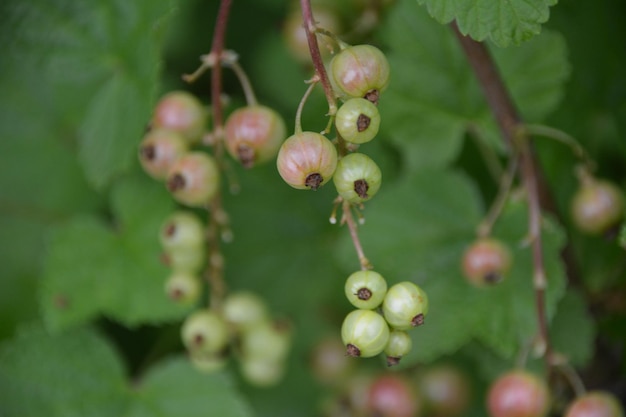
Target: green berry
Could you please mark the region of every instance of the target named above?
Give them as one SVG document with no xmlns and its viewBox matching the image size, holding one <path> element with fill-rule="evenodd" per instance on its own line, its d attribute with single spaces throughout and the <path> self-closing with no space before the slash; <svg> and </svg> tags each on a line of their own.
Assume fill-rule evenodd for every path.
<svg viewBox="0 0 626 417">
<path fill-rule="evenodd" d="M 188 153 L 177 160 L 171 168 L 167 178 L 167 188 L 175 199 L 182 204 L 193 207 L 206 206 L 216 194 L 219 188 L 220 175 L 217 164 L 214 158 L 206 153 L 198 151 Z"/>
<path fill-rule="evenodd" d="M 338 162 L 333 179 L 337 191 L 342 198 L 352 203 L 361 203 L 370 199 L 377 193 L 380 188 L 382 179 L 382 174 L 379 167 L 372 159 L 365 155 L 360 153 L 353 153 L 345 156 Z"/>
<path fill-rule="evenodd" d="M 227 119 L 224 132 L 226 147 L 232 157 L 238 160 L 246 168 L 250 168 L 257 164 L 265 162 L 275 157 L 286 136 L 286 128 L 285 123 L 280 115 L 272 109 L 264 106 L 254 105 L 235 110 Z"/>
<path fill-rule="evenodd" d="M 187 247 L 167 250 L 163 254 L 164 264 L 174 271 L 190 273 L 197 273 L 201 270 L 205 263 L 206 255 L 204 246 L 195 246 L 191 247 Z"/>
<path fill-rule="evenodd" d="M 619 224 L 624 218 L 625 203 L 623 193 L 620 189 L 610 182 L 589 177 L 585 177 L 582 182 L 580 187 L 574 196 L 571 205 L 572 218 L 577 228 L 583 232 L 592 235 L 602 234 L 608 232 Z"/>
<path fill-rule="evenodd" d="M 389 327 L 383 317 L 379 314 L 371 310 L 358 309 L 353 311 L 346 316 L 342 325 L 342 339 L 349 356 L 366 358 L 380 354 L 387 345 L 389 338 Z"/>
<path fill-rule="evenodd" d="M 236 327 L 243 329 L 254 326 L 260 323 L 267 321 L 269 316 L 265 302 L 257 295 L 251 292 L 243 291 L 229 293 L 224 300 L 222 306 L 222 313 L 226 321 Z"/>
<path fill-rule="evenodd" d="M 206 127 L 208 114 L 200 101 L 193 94 L 183 91 L 172 91 L 161 98 L 158 102 L 155 109 L 152 121 L 152 127 L 165 129 L 177 132 L 189 143 L 196 143 L 201 137 Z"/>
<path fill-rule="evenodd" d="M 332 177 L 337 165 L 337 153 L 334 145 L 323 135 L 313 132 L 302 132 L 291 136 L 282 144 L 277 157 L 277 167 L 280 175 L 287 184 L 297 189 L 310 189 L 315 190 L 326 183 Z"/>
<path fill-rule="evenodd" d="M 179 210 L 171 214 L 163 223 L 160 230 L 160 241 L 163 249 L 167 251 L 202 246 L 205 241 L 205 233 L 204 226 L 201 220 L 193 212 Z"/>
<path fill-rule="evenodd" d="M 242 329 L 240 336 L 241 340 L 241 351 L 243 355 L 249 358 L 261 358 L 274 361 L 284 360 L 287 356 L 291 345 L 291 331 L 289 327 L 279 322 L 264 321 L 248 328 Z"/>
<path fill-rule="evenodd" d="M 345 292 L 346 296 L 352 305 L 360 309 L 373 309 L 379 306 L 383 300 L 387 290 L 387 284 L 385 280 L 379 273 L 368 270 L 355 272 L 348 277 L 345 284 Z"/>
<path fill-rule="evenodd" d="M 144 170 L 152 177 L 158 180 L 164 180 L 174 162 L 188 151 L 188 145 L 182 136 L 176 132 L 163 129 L 153 129 L 145 135 L 139 147 L 139 160 Z"/>
<path fill-rule="evenodd" d="M 398 330 L 407 330 L 420 325 L 424 323 L 424 319 L 428 312 L 428 299 L 424 291 L 418 286 L 412 282 L 406 281 L 394 285 L 389 288 L 383 302 L 383 315 L 391 327 Z"/>
<path fill-rule="evenodd" d="M 198 370 L 204 373 L 213 373 L 221 370 L 225 368 L 228 363 L 227 356 L 220 354 L 221 353 L 215 354 L 190 353 L 189 358 L 193 366 Z"/>
<path fill-rule="evenodd" d="M 329 77 L 335 93 L 343 100 L 351 98 L 364 98 L 375 104 L 378 102 L 379 96 L 388 86 L 390 70 L 388 62 L 384 54 L 377 48 L 371 45 L 356 45 L 344 49 L 334 56 L 329 65 Z"/>
<path fill-rule="evenodd" d="M 378 132 L 380 124 L 380 115 L 377 106 L 365 99 L 361 98 L 348 99 L 338 110 L 335 119 L 335 126 L 340 136 L 348 142 L 356 144 L 362 144 L 370 141 L 375 137 Z"/>
<path fill-rule="evenodd" d="M 165 291 L 169 298 L 174 301 L 183 304 L 195 304 L 199 299 L 202 287 L 201 286 L 200 279 L 195 275 L 185 272 L 174 272 L 167 280 L 165 284 Z"/>
<path fill-rule="evenodd" d="M 472 243 L 465 251 L 462 260 L 462 272 L 467 281 L 473 285 L 479 287 L 496 284 L 503 279 L 511 268 L 512 258 L 510 251 L 506 245 L 500 240 L 493 238 L 480 238 Z"/>
<path fill-rule="evenodd" d="M 225 349 L 229 341 L 229 332 L 225 322 L 218 314 L 210 310 L 204 310 L 197 311 L 188 316 L 184 322 L 181 331 L 181 335 L 183 343 L 188 350 L 193 354 L 212 355 L 220 352 Z"/>
<path fill-rule="evenodd" d="M 260 357 L 245 357 L 240 358 L 240 368 L 243 378 L 250 384 L 261 387 L 267 387 L 274 386 L 282 380 L 285 372 L 285 365 L 283 361 L 268 360 L 268 359 Z"/>
<path fill-rule="evenodd" d="M 389 340 L 384 350 L 384 351 L 387 356 L 387 365 L 390 366 L 397 365 L 402 357 L 409 353 L 412 348 L 412 340 L 406 331 L 396 330 L 390 331 Z"/>
</svg>

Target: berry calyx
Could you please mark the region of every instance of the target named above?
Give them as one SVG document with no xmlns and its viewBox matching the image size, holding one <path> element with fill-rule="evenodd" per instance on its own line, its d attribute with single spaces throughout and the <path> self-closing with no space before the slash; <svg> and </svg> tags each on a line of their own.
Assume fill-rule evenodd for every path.
<svg viewBox="0 0 626 417">
<path fill-rule="evenodd" d="M 480 238 L 472 243 L 465 251 L 462 260 L 462 271 L 465 278 L 473 285 L 479 287 L 496 284 L 504 278 L 511 267 L 512 257 L 508 247 L 500 240 L 493 238 Z"/>
<path fill-rule="evenodd" d="M 375 104 L 378 103 L 379 95 L 388 87 L 390 70 L 388 62 L 384 54 L 377 48 L 371 45 L 356 45 L 344 49 L 334 56 L 329 65 L 329 77 L 335 93 L 343 100 L 351 98 L 364 98 Z"/>
<path fill-rule="evenodd" d="M 337 191 L 342 198 L 352 203 L 361 203 L 370 199 L 377 193 L 380 188 L 382 179 L 382 174 L 380 169 L 374 161 L 366 155 L 359 153 L 351 153 L 339 160 L 333 179 Z"/>
<path fill-rule="evenodd" d="M 161 128 L 177 132 L 189 143 L 195 143 L 200 139 L 206 127 L 208 113 L 207 113 L 202 104 L 194 95 L 185 91 L 172 91 L 163 96 L 157 103 L 152 120 L 152 128 Z"/>
<path fill-rule="evenodd" d="M 204 226 L 202 222 L 196 215 L 191 212 L 179 210 L 173 213 L 163 222 L 160 231 L 160 241 L 162 246 L 166 251 L 194 247 L 201 246 L 205 240 L 205 235 Z"/>
<path fill-rule="evenodd" d="M 405 281 L 394 285 L 388 289 L 383 302 L 383 314 L 385 319 L 394 329 L 401 330 L 407 330 L 422 325 L 428 312 L 428 299 L 425 292 L 417 285 L 409 281 Z"/>
<path fill-rule="evenodd" d="M 342 325 L 342 339 L 348 355 L 355 357 L 371 357 L 377 355 L 383 351 L 389 340 L 389 328 L 383 317 L 379 314 L 371 310 L 358 309 L 353 311 L 346 316 Z"/>
<path fill-rule="evenodd" d="M 184 322 L 181 331 L 181 335 L 183 343 L 188 350 L 193 354 L 204 354 L 208 355 L 215 354 L 223 350 L 227 345 L 229 338 L 229 334 L 226 324 L 222 318 L 214 312 L 209 310 L 199 310 L 188 316 Z"/>
<path fill-rule="evenodd" d="M 188 151 L 188 146 L 183 137 L 176 132 L 163 129 L 153 129 L 145 135 L 139 147 L 139 160 L 144 170 L 153 178 L 159 180 L 163 180 L 166 178 L 170 168 L 176 160 Z"/>
<path fill-rule="evenodd" d="M 344 140 L 351 143 L 358 144 L 369 142 L 375 137 L 379 130 L 380 122 L 380 115 L 377 106 L 365 99 L 361 98 L 348 99 L 338 110 L 335 119 L 335 126 L 338 132 Z"/>
<path fill-rule="evenodd" d="M 369 270 L 357 271 L 350 275 L 346 281 L 344 288 L 346 296 L 352 305 L 360 309 L 373 309 L 379 306 L 383 300 L 387 290 L 387 284 L 385 279 L 377 272 Z"/>
<path fill-rule="evenodd" d="M 384 350 L 384 351 L 387 356 L 387 365 L 392 366 L 396 365 L 400 362 L 401 358 L 410 352 L 412 348 L 412 341 L 407 332 L 399 330 L 392 330 L 390 334 L 388 343 Z"/>
<path fill-rule="evenodd" d="M 203 206 L 209 203 L 218 191 L 220 176 L 216 161 L 213 157 L 203 152 L 197 151 L 188 153 L 177 160 L 171 168 L 168 174 L 167 181 L 167 188 L 175 199 L 181 203 L 192 207 Z"/>
<path fill-rule="evenodd" d="M 315 190 L 326 183 L 332 177 L 337 165 L 337 153 L 334 145 L 323 135 L 313 132 L 301 132 L 291 136 L 281 145 L 277 158 L 277 167 L 280 175 L 287 184 L 297 189 L 310 189 Z"/>
<path fill-rule="evenodd" d="M 580 187 L 572 199 L 571 208 L 572 218 L 577 228 L 583 232 L 592 235 L 596 235 L 606 233 L 619 224 L 623 219 L 626 205 L 622 191 L 612 183 L 604 180 L 595 179 L 591 177 L 583 177 Z"/>
<path fill-rule="evenodd" d="M 274 157 L 286 136 L 286 126 L 281 116 L 275 111 L 266 106 L 254 105 L 235 110 L 227 119 L 224 132 L 226 147 L 231 156 L 239 161 L 246 168 L 250 168 L 260 163 L 266 162 Z"/>
<path fill-rule="evenodd" d="M 533 374 L 523 370 L 515 370 L 504 374 L 494 381 L 494 383 L 490 386 L 487 397 L 487 407 L 491 417 L 543 417 L 547 414 L 549 405 L 549 391 L 544 381 Z"/>
<path fill-rule="evenodd" d="M 599 391 L 591 391 L 579 397 L 570 404 L 565 414 L 565 417 L 624 417 L 624 410 L 615 396 L 607 392 Z"/>
</svg>

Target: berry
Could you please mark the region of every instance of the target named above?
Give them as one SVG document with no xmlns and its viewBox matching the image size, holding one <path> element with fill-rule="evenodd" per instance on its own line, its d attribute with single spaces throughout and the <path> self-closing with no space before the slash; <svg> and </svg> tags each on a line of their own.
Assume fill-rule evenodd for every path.
<svg viewBox="0 0 626 417">
<path fill-rule="evenodd" d="M 285 359 L 289 351 L 291 344 L 291 332 L 289 327 L 279 322 L 264 321 L 248 328 L 242 331 L 241 338 L 241 350 L 243 355 L 249 358 L 255 357 L 262 358 L 273 361 L 277 361 Z"/>
<path fill-rule="evenodd" d="M 198 301 L 201 291 L 201 286 L 199 278 L 196 276 L 186 272 L 174 272 L 167 280 L 165 284 L 165 291 L 169 298 L 176 302 L 183 304 L 192 304 Z"/>
<path fill-rule="evenodd" d="M 565 414 L 565 417 L 624 417 L 624 410 L 615 396 L 607 392 L 599 391 L 591 391 L 579 397 L 570 404 Z"/>
<path fill-rule="evenodd" d="M 210 354 L 210 355 L 199 353 L 190 353 L 189 356 L 191 362 L 194 367 L 198 370 L 205 373 L 211 373 L 216 372 L 225 368 L 228 362 L 226 355 L 219 354 Z"/>
<path fill-rule="evenodd" d="M 368 409 L 371 415 L 386 417 L 413 417 L 417 415 L 420 405 L 420 401 L 413 386 L 406 380 L 400 376 L 391 374 L 378 376 L 371 384 L 368 391 Z"/>
<path fill-rule="evenodd" d="M 226 321 L 236 327 L 244 329 L 255 325 L 266 320 L 268 316 L 267 308 L 262 299 L 252 292 L 238 292 L 230 293 L 224 300 L 222 306 L 222 313 Z"/>
<path fill-rule="evenodd" d="M 199 310 L 188 316 L 184 322 L 181 331 L 182 341 L 186 348 L 194 355 L 199 354 L 211 355 L 219 353 L 227 346 L 229 339 L 229 333 L 226 324 L 222 318 L 214 312 L 209 310 Z"/>
<path fill-rule="evenodd" d="M 176 160 L 188 151 L 188 146 L 183 137 L 176 132 L 163 129 L 153 129 L 144 136 L 139 148 L 139 160 L 144 170 L 153 178 L 159 180 L 163 180 L 166 178 L 170 168 Z"/>
<path fill-rule="evenodd" d="M 269 387 L 277 384 L 282 378 L 285 372 L 285 364 L 281 361 L 268 360 L 264 358 L 254 357 L 242 357 L 240 361 L 240 368 L 242 375 L 247 382 L 256 386 L 263 387 Z"/>
<path fill-rule="evenodd" d="M 376 47 L 369 45 L 356 45 L 344 49 L 334 56 L 329 65 L 329 77 L 335 93 L 343 100 L 350 98 L 364 98 L 377 105 L 380 93 L 384 91 L 388 85 L 390 71 L 388 62 L 384 54 Z"/>
<path fill-rule="evenodd" d="M 580 187 L 574 196 L 571 205 L 571 212 L 574 223 L 582 232 L 593 235 L 602 234 L 608 232 L 620 223 L 624 216 L 625 203 L 622 191 L 613 184 L 607 181 L 594 179 L 590 177 L 584 177 Z"/>
<path fill-rule="evenodd" d="M 380 115 L 377 106 L 365 99 L 361 98 L 353 98 L 347 100 L 338 110 L 335 119 L 335 126 L 340 136 L 348 142 L 356 144 L 362 144 L 370 141 L 375 137 L 378 132 L 380 124 Z"/>
<path fill-rule="evenodd" d="M 377 355 L 383 351 L 387 344 L 389 339 L 389 328 L 383 317 L 379 314 L 371 310 L 358 309 L 353 311 L 347 315 L 343 322 L 341 331 L 343 343 L 346 346 L 347 354 L 354 357 L 371 357 Z"/>
<path fill-rule="evenodd" d="M 468 282 L 478 287 L 495 284 L 501 281 L 509 270 L 512 262 L 510 252 L 507 246 L 499 240 L 492 238 L 480 238 L 472 243 L 465 251 L 462 260 L 462 272 Z"/>
<path fill-rule="evenodd" d="M 293 57 L 299 62 L 303 64 L 311 64 L 311 57 L 302 19 L 302 14 L 299 8 L 293 8 L 288 14 L 284 23 L 283 30 L 283 36 L 286 41 L 287 48 Z M 317 26 L 334 33 L 340 33 L 341 29 L 339 19 L 333 11 L 320 5 L 313 5 L 313 13 Z M 317 38 L 323 58 L 329 54 L 328 49 L 323 47 L 326 36 L 318 34 Z"/>
<path fill-rule="evenodd" d="M 242 108 L 234 111 L 227 119 L 224 132 L 226 147 L 232 157 L 240 161 L 245 168 L 250 168 L 259 163 L 265 162 L 271 159 L 276 155 L 281 144 L 286 136 L 286 126 L 282 118 L 276 111 L 264 106 L 255 105 Z"/>
<path fill-rule="evenodd" d="M 205 235 L 204 226 L 201 220 L 194 214 L 188 211 L 176 211 L 168 217 L 162 225 L 160 231 L 160 242 L 165 251 L 202 246 L 205 240 Z"/>
<path fill-rule="evenodd" d="M 428 312 L 428 299 L 424 291 L 418 286 L 411 282 L 406 281 L 394 285 L 389 288 L 383 302 L 383 314 L 385 319 L 394 329 L 401 330 L 407 330 L 420 325 L 424 323 L 424 319 Z"/>
<path fill-rule="evenodd" d="M 177 132 L 189 143 L 194 143 L 199 140 L 206 127 L 208 113 L 207 113 L 202 104 L 196 97 L 189 93 L 184 91 L 172 91 L 161 98 L 158 102 L 155 109 L 152 121 L 152 128 L 161 128 L 171 130 Z"/>
<path fill-rule="evenodd" d="M 339 338 L 333 336 L 324 338 L 318 342 L 312 351 L 310 357 L 310 368 L 315 377 L 321 382 L 325 384 L 332 384 L 339 385 L 350 373 L 354 364 L 354 361 L 349 360 L 344 346 Z"/>
<path fill-rule="evenodd" d="M 379 273 L 372 271 L 367 270 L 355 272 L 348 277 L 344 287 L 346 296 L 352 305 L 360 309 L 373 309 L 379 306 L 382 302 L 387 290 L 387 284 L 384 278 Z"/>
<path fill-rule="evenodd" d="M 315 190 L 326 183 L 332 176 L 337 165 L 337 153 L 334 145 L 323 135 L 313 132 L 302 132 L 289 137 L 282 145 L 277 156 L 277 166 L 280 176 L 291 186 L 297 189 L 305 189 L 309 188 Z"/>
<path fill-rule="evenodd" d="M 533 374 L 523 370 L 513 370 L 499 377 L 489 388 L 487 398 L 487 407 L 491 417 L 542 417 L 547 414 L 549 405 L 549 392 L 545 382 Z"/>
<path fill-rule="evenodd" d="M 177 160 L 171 168 L 167 178 L 167 188 L 175 199 L 181 203 L 193 207 L 206 205 L 214 197 L 218 190 L 220 176 L 216 161 L 213 157 L 203 152 L 197 151 L 188 153 Z"/>
<path fill-rule="evenodd" d="M 397 365 L 402 357 L 409 353 L 412 348 L 412 341 L 407 332 L 398 330 L 392 330 L 390 334 L 388 343 L 384 350 L 384 351 L 387 356 L 387 365 L 390 366 Z"/>
<path fill-rule="evenodd" d="M 345 156 L 338 162 L 333 179 L 336 188 L 340 196 L 351 203 L 361 203 L 370 199 L 377 193 L 380 187 L 382 178 L 382 174 L 380 169 L 374 161 L 366 155 L 359 153 L 353 153 Z"/>
<path fill-rule="evenodd" d="M 183 248 L 171 249 L 163 253 L 163 260 L 165 264 L 174 271 L 190 273 L 196 273 L 201 270 L 205 262 L 205 250 L 203 246 L 192 246 Z"/>
<path fill-rule="evenodd" d="M 451 365 L 438 365 L 424 371 L 419 376 L 419 384 L 420 392 L 423 394 L 426 405 L 431 414 L 443 417 L 452 417 L 465 415 L 470 404 L 471 392 L 470 383 L 466 376 L 458 369 Z"/>
</svg>

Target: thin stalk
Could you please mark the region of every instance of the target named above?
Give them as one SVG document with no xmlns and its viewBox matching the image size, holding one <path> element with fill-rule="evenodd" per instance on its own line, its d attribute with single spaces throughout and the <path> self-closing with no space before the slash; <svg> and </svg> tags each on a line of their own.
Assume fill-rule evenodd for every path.
<svg viewBox="0 0 626 417">
<path fill-rule="evenodd" d="M 477 229 L 477 233 L 478 237 L 486 237 L 490 235 L 494 225 L 499 217 L 509 197 L 513 184 L 518 166 L 518 159 L 514 157 L 509 160 L 506 172 L 502 173 L 500 177 L 500 181 L 498 193 L 487 215 L 480 224 Z"/>
<path fill-rule="evenodd" d="M 351 203 L 344 200 L 342 205 L 343 217 L 342 221 L 346 223 L 349 229 L 350 235 L 352 240 L 359 259 L 360 266 L 362 270 L 367 270 L 372 269 L 372 265 L 366 256 L 362 247 L 358 234 L 358 227 L 352 215 L 352 211 Z"/>
<path fill-rule="evenodd" d="M 295 119 L 295 134 L 299 134 L 303 132 L 301 121 L 302 113 L 305 104 L 313 90 L 319 79 L 316 74 L 311 80 L 307 81 L 309 85 L 299 104 L 297 108 Z"/>
<path fill-rule="evenodd" d="M 237 54 L 233 51 L 225 51 L 222 56 L 221 62 L 226 66 L 230 67 L 233 71 L 237 77 L 243 89 L 246 100 L 248 106 L 253 106 L 258 104 L 255 93 L 251 83 L 246 73 L 238 62 L 238 58 Z"/>
</svg>

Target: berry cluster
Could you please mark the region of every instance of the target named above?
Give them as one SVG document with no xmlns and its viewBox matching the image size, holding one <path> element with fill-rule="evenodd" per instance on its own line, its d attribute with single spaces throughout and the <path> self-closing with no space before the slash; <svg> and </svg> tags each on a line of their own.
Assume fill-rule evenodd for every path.
<svg viewBox="0 0 626 417">
<path fill-rule="evenodd" d="M 226 366 L 231 352 L 238 358 L 242 375 L 250 383 L 259 386 L 270 386 L 279 382 L 284 374 L 286 360 L 291 344 L 291 332 L 288 325 L 270 318 L 266 305 L 258 296 L 248 292 L 233 292 L 226 297 L 219 312 L 213 309 L 199 309 L 187 317 L 181 329 L 181 337 L 192 361 L 198 369 L 208 372 L 216 371 Z"/>
<path fill-rule="evenodd" d="M 403 356 L 409 353 L 412 347 L 412 340 L 406 331 L 423 324 L 428 311 L 428 299 L 425 293 L 419 286 L 407 281 L 398 283 L 388 288 L 386 281 L 379 273 L 369 270 L 361 270 L 350 275 L 345 284 L 345 294 L 352 305 L 357 308 L 346 316 L 341 329 L 342 339 L 348 355 L 354 357 L 372 357 L 384 352 L 387 357 L 387 364 L 391 366 L 397 364 Z M 380 308 L 382 314 L 375 310 Z"/>
</svg>

